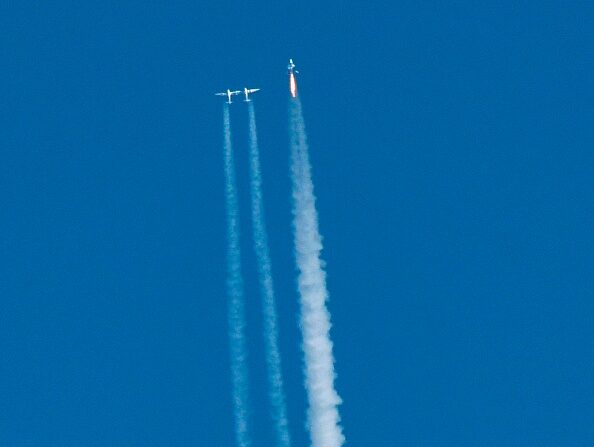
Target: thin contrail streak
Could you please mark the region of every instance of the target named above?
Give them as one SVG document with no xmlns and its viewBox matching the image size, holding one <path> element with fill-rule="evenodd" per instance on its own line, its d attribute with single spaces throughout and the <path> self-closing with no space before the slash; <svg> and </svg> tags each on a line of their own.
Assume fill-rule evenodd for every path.
<svg viewBox="0 0 594 447">
<path fill-rule="evenodd" d="M 223 114 L 224 128 L 224 168 L 228 239 L 227 266 L 227 284 L 229 299 L 228 315 L 231 359 L 232 387 L 235 423 L 235 434 L 238 447 L 248 447 L 250 443 L 247 423 L 248 415 L 248 381 L 246 359 L 245 322 L 245 315 L 243 289 L 243 282 L 241 270 L 239 235 L 239 212 L 236 188 L 234 162 L 231 141 L 231 134 L 229 110 L 228 105 L 224 104 Z"/>
<path fill-rule="evenodd" d="M 344 441 L 338 408 L 341 400 L 334 387 L 334 361 L 329 331 L 331 326 L 330 315 L 326 306 L 328 295 L 323 261 L 320 256 L 322 244 L 318 226 L 318 219 L 313 188 L 306 135 L 300 100 L 298 97 L 290 100 L 289 109 L 290 119 L 291 173 L 293 189 L 294 239 L 297 264 L 299 272 L 298 285 L 301 301 L 301 324 L 305 362 L 305 381 L 309 404 L 308 413 L 308 425 L 313 447 L 340 447 Z"/>
<path fill-rule="evenodd" d="M 250 164 L 250 183 L 254 246 L 257 262 L 262 299 L 262 305 L 264 317 L 264 336 L 269 386 L 269 396 L 272 408 L 272 414 L 275 424 L 277 443 L 278 447 L 289 447 L 291 443 L 289 433 L 280 354 L 278 344 L 278 334 L 276 306 L 267 233 L 264 220 L 262 185 L 255 113 L 253 104 L 251 101 L 248 106 L 249 122 Z"/>
</svg>

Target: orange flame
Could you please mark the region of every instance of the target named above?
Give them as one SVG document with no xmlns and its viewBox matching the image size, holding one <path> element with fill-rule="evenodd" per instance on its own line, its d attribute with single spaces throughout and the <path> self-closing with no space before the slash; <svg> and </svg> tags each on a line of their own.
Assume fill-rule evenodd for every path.
<svg viewBox="0 0 594 447">
<path fill-rule="evenodd" d="M 289 80 L 290 88 L 290 92 L 292 97 L 295 98 L 297 95 L 297 85 L 295 77 L 293 72 L 290 72 Z"/>
</svg>

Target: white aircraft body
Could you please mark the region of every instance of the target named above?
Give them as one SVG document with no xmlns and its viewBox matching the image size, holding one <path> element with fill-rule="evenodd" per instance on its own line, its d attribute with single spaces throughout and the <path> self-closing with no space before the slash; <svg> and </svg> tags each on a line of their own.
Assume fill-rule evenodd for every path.
<svg viewBox="0 0 594 447">
<path fill-rule="evenodd" d="M 245 100 L 243 101 L 247 102 L 251 102 L 251 101 L 248 96 L 249 94 L 254 93 L 260 90 L 259 88 L 252 89 L 248 89 L 247 86 L 245 89 L 244 87 Z"/>
<path fill-rule="evenodd" d="M 292 72 L 299 73 L 297 70 L 295 70 L 296 65 L 294 63 L 292 59 L 289 59 L 289 63 L 287 68 L 289 72 L 289 74 L 294 73 Z"/>
<path fill-rule="evenodd" d="M 236 91 L 230 91 L 228 88 L 226 92 L 223 92 L 215 93 L 215 95 L 220 96 L 227 96 L 228 98 L 228 99 L 227 103 L 230 104 L 232 103 L 232 99 L 231 101 L 232 96 L 237 95 L 238 95 L 242 92 L 238 90 Z"/>
</svg>

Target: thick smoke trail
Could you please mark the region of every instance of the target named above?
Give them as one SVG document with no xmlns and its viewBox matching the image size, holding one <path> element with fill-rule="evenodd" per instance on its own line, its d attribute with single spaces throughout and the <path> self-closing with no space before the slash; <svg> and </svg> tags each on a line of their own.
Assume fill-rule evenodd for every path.
<svg viewBox="0 0 594 447">
<path fill-rule="evenodd" d="M 282 374 L 281 359 L 278 344 L 278 337 L 277 316 L 267 233 L 264 220 L 262 189 L 262 184 L 255 114 L 253 102 L 250 102 L 248 107 L 249 119 L 251 208 L 252 212 L 254 244 L 256 255 L 262 298 L 262 303 L 264 318 L 264 336 L 266 351 L 269 387 L 269 396 L 272 408 L 272 413 L 275 424 L 278 447 L 290 447 L 290 439 Z"/>
<path fill-rule="evenodd" d="M 239 447 L 248 447 L 250 443 L 247 424 L 248 414 L 248 383 L 246 359 L 245 324 L 245 316 L 243 290 L 243 282 L 241 270 L 239 235 L 239 215 L 238 202 L 235 181 L 235 173 L 231 137 L 230 119 L 228 105 L 224 104 L 223 116 L 224 120 L 224 164 L 228 241 L 227 266 L 227 284 L 229 299 L 229 307 L 228 311 L 232 378 L 236 441 Z"/>
<path fill-rule="evenodd" d="M 290 100 L 289 109 L 290 120 L 291 172 L 293 189 L 294 239 L 297 263 L 299 271 L 298 285 L 301 298 L 301 325 L 303 336 L 303 346 L 305 361 L 305 380 L 309 403 L 308 416 L 308 423 L 313 447 L 340 447 L 344 441 L 338 408 L 341 400 L 334 387 L 334 361 L 329 333 L 330 327 L 330 315 L 326 306 L 328 296 L 324 269 L 320 254 L 322 246 L 314 195 L 305 129 L 299 97 Z"/>
</svg>

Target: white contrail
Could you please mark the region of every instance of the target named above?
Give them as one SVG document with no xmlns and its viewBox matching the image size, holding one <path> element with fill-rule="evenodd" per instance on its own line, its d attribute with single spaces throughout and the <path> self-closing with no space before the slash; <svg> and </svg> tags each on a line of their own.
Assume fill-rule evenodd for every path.
<svg viewBox="0 0 594 447">
<path fill-rule="evenodd" d="M 269 396 L 272 408 L 272 415 L 275 423 L 277 446 L 282 447 L 289 447 L 291 443 L 289 433 L 281 364 L 281 359 L 278 344 L 278 337 L 277 316 L 267 233 L 264 220 L 262 185 L 255 113 L 253 103 L 251 101 L 248 106 L 249 120 L 250 166 L 250 182 L 254 245 L 257 261 L 262 298 L 262 303 L 264 318 L 264 335 L 269 386 Z"/>
<path fill-rule="evenodd" d="M 227 267 L 227 284 L 229 299 L 229 307 L 228 311 L 233 395 L 236 440 L 238 447 L 248 447 L 250 442 L 247 424 L 248 414 L 248 383 L 246 359 L 245 324 L 245 317 L 242 274 L 241 269 L 239 233 L 239 215 L 238 202 L 235 181 L 235 174 L 233 154 L 231 142 L 231 133 L 229 111 L 228 105 L 224 104 L 223 114 L 224 120 L 224 166 L 228 240 Z"/>
<path fill-rule="evenodd" d="M 293 190 L 294 238 L 296 257 L 299 273 L 298 284 L 301 300 L 301 324 L 305 362 L 305 380 L 309 403 L 308 414 L 308 425 L 313 447 L 340 447 L 344 441 L 338 408 L 341 400 L 334 387 L 334 361 L 329 333 L 330 327 L 330 315 L 325 305 L 328 297 L 323 260 L 319 257 L 322 246 L 314 195 L 305 129 L 299 97 L 290 99 L 289 110 L 290 120 L 291 172 Z"/>
</svg>

